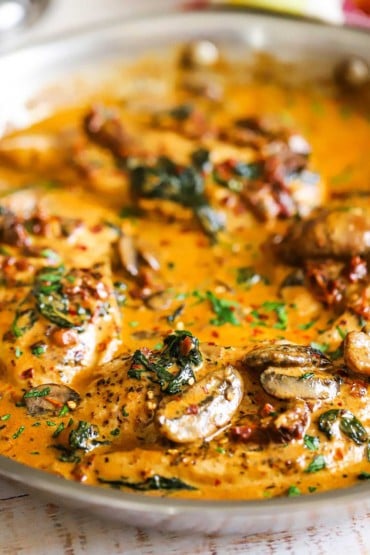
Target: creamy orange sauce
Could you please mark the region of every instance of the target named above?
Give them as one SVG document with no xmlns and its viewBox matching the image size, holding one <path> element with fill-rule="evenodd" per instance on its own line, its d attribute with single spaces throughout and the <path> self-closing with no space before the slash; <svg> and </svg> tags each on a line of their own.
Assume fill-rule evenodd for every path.
<svg viewBox="0 0 370 555">
<path fill-rule="evenodd" d="M 224 215 L 227 224 L 214 241 L 203 231 L 191 208 L 166 200 L 134 199 L 130 187 L 130 172 L 121 160 L 143 159 L 152 168 L 158 156 L 166 156 L 181 166 L 189 165 L 190 154 L 201 147 L 209 151 L 214 167 L 228 160 L 250 163 L 259 160 L 259 150 L 236 142 L 226 132 L 236 119 L 269 116 L 281 127 L 303 135 L 312 147 L 307 169 L 318 174 L 312 209 L 332 202 L 334 196 L 352 190 L 367 192 L 370 175 L 368 151 L 370 124 L 362 112 L 330 88 L 315 84 L 288 87 L 277 80 L 253 79 L 245 68 L 245 79 L 225 63 L 209 74 L 222 91 L 213 99 L 182 86 L 193 74 L 178 68 L 175 62 L 165 67 L 156 61 L 131 69 L 132 86 L 122 96 L 104 95 L 99 101 L 112 111 L 128 138 L 121 138 L 129 152 L 127 156 L 99 143 L 85 131 L 82 123 L 91 108 L 85 105 L 62 110 L 46 120 L 0 140 L 0 206 L 16 218 L 1 228 L 1 292 L 0 453 L 23 463 L 87 484 L 109 484 L 129 491 L 127 484 L 147 484 L 152 476 L 178 479 L 193 489 L 150 489 L 149 494 L 211 499 L 246 499 L 305 494 L 354 485 L 370 468 L 367 439 L 356 442 L 336 427 L 330 440 L 318 426 L 318 417 L 330 409 L 350 410 L 367 430 L 370 425 L 367 378 L 346 370 L 341 350 L 346 332 L 363 328 L 365 315 L 323 304 L 308 285 L 281 287 L 283 281 L 294 269 L 276 256 L 268 243 L 273 235 L 284 234 L 296 216 L 261 219 L 238 194 L 214 183 L 212 171 L 204 174 L 209 205 Z M 204 365 L 177 395 L 179 399 L 208 373 L 230 364 L 241 376 L 244 390 L 242 402 L 216 434 L 186 443 L 172 441 L 161 432 L 157 412 L 169 395 L 145 374 L 139 379 L 127 375 L 133 352 L 138 349 L 161 350 L 167 334 L 188 329 L 199 340 Z M 259 372 L 244 363 L 245 354 L 265 340 L 289 341 L 302 345 L 316 345 L 335 359 L 335 374 L 341 377 L 340 393 L 333 399 L 308 401 L 309 421 L 302 437 L 244 439 L 236 430 L 247 414 L 255 421 L 275 417 L 288 409 L 288 402 L 268 394 L 261 386 Z M 33 387 L 51 384 L 66 384 L 81 396 L 79 406 L 59 406 L 52 414 L 31 415 L 22 400 Z M 95 441 L 87 447 L 71 448 L 71 433 L 81 421 L 96 426 Z M 42 302 L 37 284 L 46 267 L 58 268 L 63 265 L 63 287 L 52 296 L 44 290 L 54 281 L 42 280 Z M 138 272 L 132 271 L 120 257 L 119 242 L 122 235 L 133 240 Z M 202 115 L 174 118 L 168 111 L 187 104 Z M 67 295 L 68 309 L 61 308 L 58 314 L 69 321 L 58 324 L 54 312 L 61 295 Z M 45 311 L 45 304 L 52 304 L 52 320 Z M 361 196 L 361 202 L 369 208 L 369 197 Z M 215 346 L 232 347 L 218 352 Z"/>
</svg>

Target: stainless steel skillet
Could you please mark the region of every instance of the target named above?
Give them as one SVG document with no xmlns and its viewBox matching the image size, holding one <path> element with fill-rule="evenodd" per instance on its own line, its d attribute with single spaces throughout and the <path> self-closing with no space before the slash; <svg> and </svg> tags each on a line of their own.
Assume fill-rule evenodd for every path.
<svg viewBox="0 0 370 555">
<path fill-rule="evenodd" d="M 9 53 L 0 58 L 0 134 L 10 127 L 21 127 L 45 115 L 52 107 L 52 103 L 28 102 L 42 89 L 51 83 L 60 84 L 59 93 L 62 100 L 64 92 L 68 92 L 68 76 L 77 73 L 85 75 L 87 83 L 94 84 L 103 79 L 107 68 L 110 64 L 134 58 L 148 51 L 166 49 L 180 42 L 205 37 L 215 40 L 227 50 L 237 50 L 239 56 L 249 56 L 253 51 L 262 49 L 283 59 L 302 63 L 314 74 L 327 76 L 339 59 L 348 55 L 359 55 L 370 61 L 370 36 L 364 32 L 330 27 L 325 25 L 239 11 L 213 11 L 180 13 L 175 12 L 121 21 L 99 29 L 92 29 Z M 104 517 L 139 526 L 157 527 L 162 530 L 178 530 L 208 533 L 249 533 L 270 532 L 305 527 L 367 512 L 370 507 L 369 495 L 370 489 L 365 483 L 350 489 L 292 499 L 286 498 L 261 501 L 229 502 L 175 500 L 170 498 L 154 498 L 81 485 L 22 465 L 0 456 L 0 474 L 51 500 L 79 510 L 86 510 Z"/>
</svg>

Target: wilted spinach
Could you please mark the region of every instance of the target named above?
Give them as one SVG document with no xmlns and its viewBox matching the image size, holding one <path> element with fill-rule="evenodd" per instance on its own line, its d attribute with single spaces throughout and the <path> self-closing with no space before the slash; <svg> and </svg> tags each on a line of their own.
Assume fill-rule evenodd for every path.
<svg viewBox="0 0 370 555">
<path fill-rule="evenodd" d="M 205 232 L 212 237 L 215 237 L 219 231 L 223 229 L 224 225 L 223 219 L 218 212 L 211 207 L 205 194 L 205 187 L 203 175 L 198 169 L 201 162 L 199 159 L 194 160 L 196 165 L 182 166 L 173 162 L 168 156 L 161 156 L 157 160 L 155 165 L 135 165 L 132 167 L 128 164 L 131 182 L 131 187 L 134 197 L 138 198 L 142 197 L 154 199 L 165 199 L 175 202 L 191 209 Z"/>
<path fill-rule="evenodd" d="M 360 445 L 364 443 L 368 440 L 368 435 L 366 430 L 360 421 L 350 411 L 339 409 L 332 409 L 320 415 L 318 422 L 319 429 L 330 439 L 334 436 L 334 425 L 339 420 L 339 428 L 343 434 L 344 434 L 357 444 Z"/>
<path fill-rule="evenodd" d="M 113 480 L 109 480 L 102 478 L 98 478 L 99 482 L 104 484 L 108 484 L 115 488 L 125 487 L 137 491 L 165 490 L 169 491 L 188 490 L 194 490 L 198 489 L 194 487 L 175 477 L 169 478 L 156 474 L 140 482 L 133 482 L 123 479 Z"/>
<path fill-rule="evenodd" d="M 194 382 L 195 378 L 194 369 L 202 363 L 202 356 L 199 349 L 199 340 L 187 331 L 177 331 L 167 336 L 164 341 L 164 346 L 162 350 L 158 352 L 153 352 L 148 356 L 140 350 L 136 350 L 132 358 L 131 365 L 128 371 L 128 376 L 135 379 L 141 379 L 141 374 L 145 373 L 150 380 L 156 383 L 160 384 L 161 390 L 168 394 L 175 394 L 181 392 L 183 387 Z M 179 370 L 175 374 L 169 371 L 174 365 Z"/>
</svg>

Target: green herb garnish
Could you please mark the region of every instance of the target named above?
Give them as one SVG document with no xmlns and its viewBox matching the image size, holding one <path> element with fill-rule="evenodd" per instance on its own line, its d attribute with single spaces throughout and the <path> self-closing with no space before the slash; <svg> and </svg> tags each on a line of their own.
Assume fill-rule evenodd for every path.
<svg viewBox="0 0 370 555">
<path fill-rule="evenodd" d="M 306 448 L 312 451 L 314 451 L 318 449 L 320 442 L 319 438 L 315 436 L 311 436 L 306 434 L 303 439 L 304 439 L 304 444 Z"/>
<path fill-rule="evenodd" d="M 118 488 L 123 487 L 138 491 L 164 490 L 168 491 L 189 490 L 189 491 L 198 489 L 177 478 L 168 478 L 156 474 L 140 482 L 133 482 L 123 479 L 113 480 L 109 480 L 102 478 L 98 478 L 100 483 L 107 484 L 114 488 Z"/>
<path fill-rule="evenodd" d="M 50 387 L 46 387 L 42 389 L 34 388 L 25 393 L 23 397 L 24 399 L 31 398 L 44 397 L 50 394 Z"/>
<path fill-rule="evenodd" d="M 25 428 L 25 426 L 23 425 L 21 426 L 20 426 L 18 430 L 12 435 L 12 437 L 14 440 L 18 438 L 19 438 L 20 435 L 24 432 Z"/>
<path fill-rule="evenodd" d="M 175 394 L 181 392 L 184 386 L 194 383 L 195 379 L 194 372 L 194 368 L 198 367 L 202 361 L 202 356 L 199 350 L 199 341 L 189 331 L 177 331 L 165 338 L 163 350 L 156 352 L 152 352 L 148 357 L 140 350 L 135 351 L 128 373 L 129 377 L 140 380 L 143 373 L 152 381 L 160 384 L 162 390 L 168 394 Z M 175 374 L 168 370 L 174 369 L 173 368 L 177 370 Z"/>
<path fill-rule="evenodd" d="M 370 480 L 370 473 L 366 472 L 362 472 L 356 477 L 360 480 Z"/>
<path fill-rule="evenodd" d="M 301 491 L 300 490 L 297 486 L 293 485 L 291 486 L 290 486 L 287 493 L 288 497 L 297 497 L 301 495 Z"/>
<path fill-rule="evenodd" d="M 306 473 L 314 473 L 319 471 L 325 468 L 326 467 L 326 463 L 324 457 L 321 455 L 316 455 L 305 470 Z"/>
</svg>

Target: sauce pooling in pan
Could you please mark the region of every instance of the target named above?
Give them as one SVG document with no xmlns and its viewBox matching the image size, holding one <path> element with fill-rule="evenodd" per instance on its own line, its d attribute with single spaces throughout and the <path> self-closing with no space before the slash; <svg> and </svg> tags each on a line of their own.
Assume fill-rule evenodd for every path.
<svg viewBox="0 0 370 555">
<path fill-rule="evenodd" d="M 325 85 L 287 83 L 273 64 L 256 71 L 214 58 L 205 60 L 192 47 L 170 62 L 151 60 L 122 71 L 117 93 L 103 94 L 90 103 L 59 111 L 45 121 L 0 139 L 0 258 L 1 286 L 0 453 L 21 462 L 83 483 L 151 494 L 204 499 L 248 499 L 306 494 L 353 485 L 369 478 L 370 284 L 369 121 L 362 106 Z"/>
</svg>

